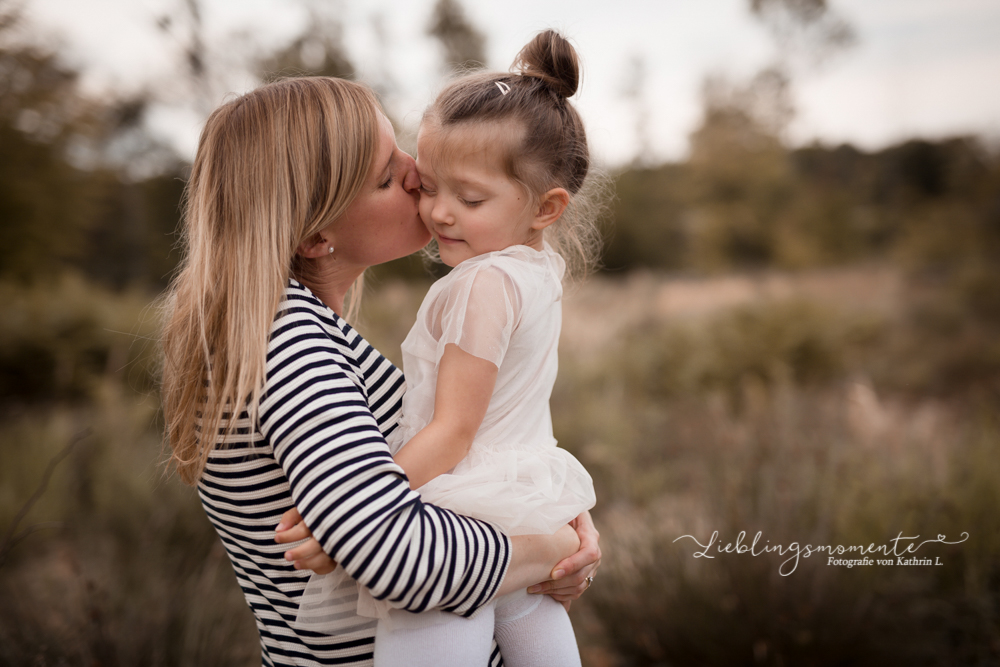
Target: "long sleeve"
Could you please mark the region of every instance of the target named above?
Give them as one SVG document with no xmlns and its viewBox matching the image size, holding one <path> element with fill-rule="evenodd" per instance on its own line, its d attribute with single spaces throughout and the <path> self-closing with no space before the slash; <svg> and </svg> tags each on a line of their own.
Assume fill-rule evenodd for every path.
<svg viewBox="0 0 1000 667">
<path fill-rule="evenodd" d="M 370 405 L 380 399 L 365 378 L 385 372 L 378 364 L 392 367 L 346 325 L 339 327 L 312 302 L 290 296 L 272 329 L 267 364 L 267 378 L 259 414 L 259 427 L 289 481 L 292 500 L 325 550 L 378 599 L 386 599 L 394 606 L 416 612 L 435 607 L 468 616 L 495 595 L 510 562 L 510 541 L 488 525 L 421 502 L 419 494 L 411 490 L 402 469 L 393 462 Z"/>
</svg>

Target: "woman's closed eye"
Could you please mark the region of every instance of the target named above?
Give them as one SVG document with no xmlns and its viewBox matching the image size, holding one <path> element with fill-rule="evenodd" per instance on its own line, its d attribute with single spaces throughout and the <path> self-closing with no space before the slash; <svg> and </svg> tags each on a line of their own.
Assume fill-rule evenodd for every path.
<svg viewBox="0 0 1000 667">
<path fill-rule="evenodd" d="M 392 184 L 394 180 L 394 175 L 390 172 L 387 179 L 379 185 L 379 189 L 384 190 L 389 188 Z"/>
</svg>

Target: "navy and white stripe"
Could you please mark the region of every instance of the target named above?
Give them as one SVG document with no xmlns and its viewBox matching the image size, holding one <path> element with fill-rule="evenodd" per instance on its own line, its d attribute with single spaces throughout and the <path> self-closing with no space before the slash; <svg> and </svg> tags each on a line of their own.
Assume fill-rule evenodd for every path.
<svg viewBox="0 0 1000 667">
<path fill-rule="evenodd" d="M 258 621 L 264 665 L 372 665 L 373 630 L 335 638 L 291 627 L 310 572 L 294 570 L 282 555 L 290 546 L 274 543 L 274 529 L 284 511 L 296 505 L 326 551 L 378 598 L 414 612 L 436 607 L 469 617 L 495 595 L 509 564 L 510 540 L 488 525 L 421 502 L 392 458 L 383 438 L 397 426 L 405 384 L 401 373 L 305 287 L 292 280 L 272 328 L 267 361 L 267 376 L 257 424 L 251 424 L 245 411 L 239 418 L 236 431 L 213 451 L 198 486 L 200 498 L 231 559 L 238 580 Z M 499 651 L 493 650 L 492 664 L 500 664 Z"/>
</svg>

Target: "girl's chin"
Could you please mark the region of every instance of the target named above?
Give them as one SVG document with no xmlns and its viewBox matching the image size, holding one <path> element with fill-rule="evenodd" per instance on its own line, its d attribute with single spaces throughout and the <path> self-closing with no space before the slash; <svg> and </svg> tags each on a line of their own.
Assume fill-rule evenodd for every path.
<svg viewBox="0 0 1000 667">
<path fill-rule="evenodd" d="M 439 241 L 438 244 L 438 254 L 442 262 L 446 265 L 453 268 L 467 258 L 454 252 L 444 244 Z"/>
</svg>

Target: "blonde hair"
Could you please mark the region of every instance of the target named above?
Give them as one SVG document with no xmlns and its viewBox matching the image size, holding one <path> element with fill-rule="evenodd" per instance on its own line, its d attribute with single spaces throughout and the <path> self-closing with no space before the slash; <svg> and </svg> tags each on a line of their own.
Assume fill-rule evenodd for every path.
<svg viewBox="0 0 1000 667">
<path fill-rule="evenodd" d="M 379 135 L 379 106 L 370 89 L 342 79 L 315 77 L 273 82 L 228 102 L 211 114 L 202 133 L 185 195 L 182 237 L 185 258 L 164 298 L 162 400 L 172 461 L 184 483 L 196 484 L 216 442 L 232 432 L 236 417 L 244 407 L 255 422 L 265 375 L 269 331 L 290 277 L 307 278 L 311 262 L 296 255 L 297 246 L 341 216 L 360 191 L 372 168 Z"/>
<path fill-rule="evenodd" d="M 486 123 L 494 126 L 489 145 L 496 150 L 506 175 L 535 198 L 554 187 L 562 187 L 570 193 L 570 204 L 546 238 L 566 260 L 568 276 L 580 278 L 595 267 L 601 241 L 597 221 L 604 209 L 608 179 L 593 169 L 582 119 L 568 99 L 577 92 L 580 76 L 579 59 L 573 46 L 555 31 L 547 30 L 538 35 L 524 47 L 515 59 L 510 73 L 475 72 L 458 77 L 446 87 L 424 114 L 423 122 L 439 131 Z"/>
</svg>

